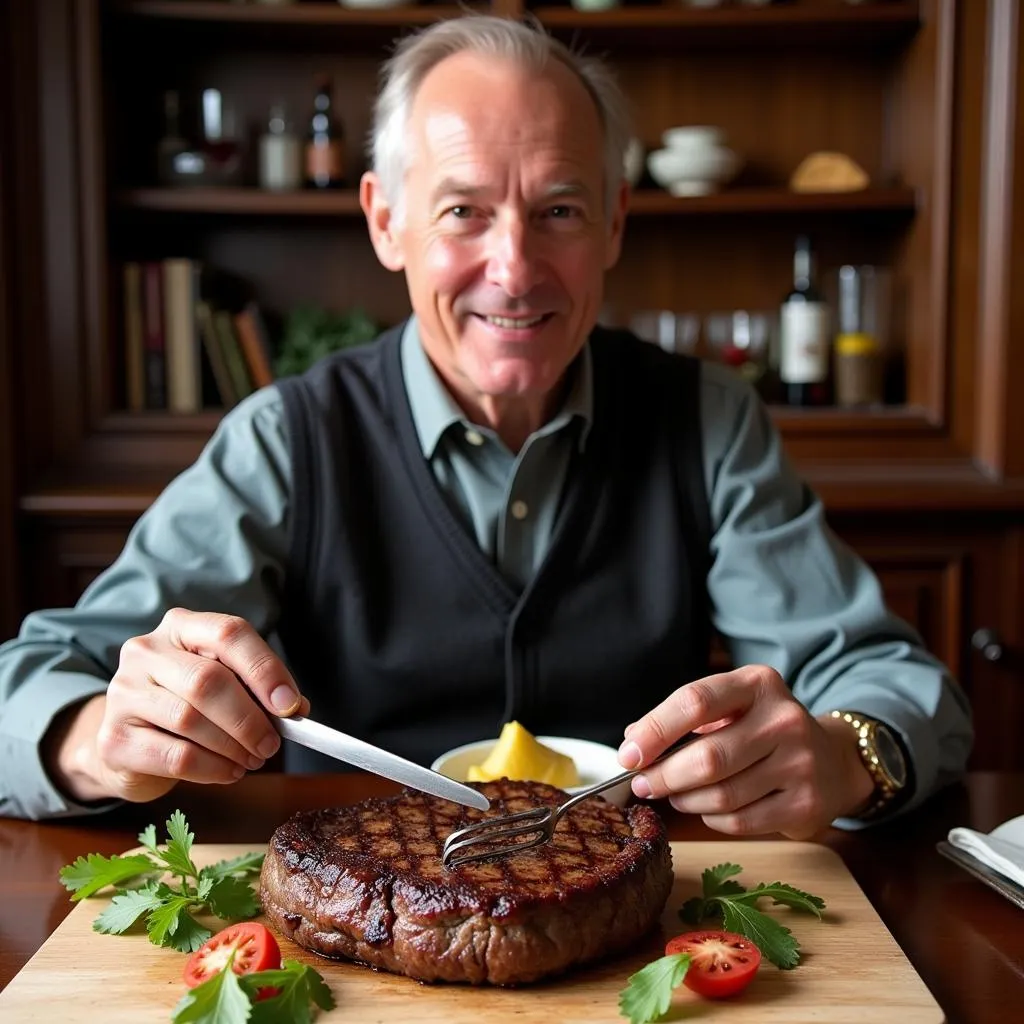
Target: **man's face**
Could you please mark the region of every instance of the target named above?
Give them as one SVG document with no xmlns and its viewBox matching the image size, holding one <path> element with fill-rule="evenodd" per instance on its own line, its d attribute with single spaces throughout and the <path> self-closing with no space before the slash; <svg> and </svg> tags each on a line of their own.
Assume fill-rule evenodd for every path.
<svg viewBox="0 0 1024 1024">
<path fill-rule="evenodd" d="M 519 404 L 541 410 L 586 339 L 601 306 L 604 273 L 618 259 L 626 194 L 621 190 L 612 217 L 604 206 L 603 130 L 592 100 L 570 70 L 555 62 L 543 75 L 523 71 L 510 64 L 464 53 L 446 59 L 427 75 L 415 99 L 408 128 L 408 151 L 402 223 L 390 225 L 391 269 L 404 268 L 425 351 L 450 387 L 469 409 L 508 409 Z"/>
</svg>

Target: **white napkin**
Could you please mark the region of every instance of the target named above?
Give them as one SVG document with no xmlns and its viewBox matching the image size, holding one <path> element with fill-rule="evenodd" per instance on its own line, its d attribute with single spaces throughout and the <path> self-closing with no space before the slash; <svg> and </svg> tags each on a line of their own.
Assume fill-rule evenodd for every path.
<svg viewBox="0 0 1024 1024">
<path fill-rule="evenodd" d="M 1024 888 L 1024 814 L 1004 822 L 987 835 L 966 827 L 955 827 L 948 833 L 948 840 L 952 845 L 970 854 L 988 866 Z"/>
</svg>

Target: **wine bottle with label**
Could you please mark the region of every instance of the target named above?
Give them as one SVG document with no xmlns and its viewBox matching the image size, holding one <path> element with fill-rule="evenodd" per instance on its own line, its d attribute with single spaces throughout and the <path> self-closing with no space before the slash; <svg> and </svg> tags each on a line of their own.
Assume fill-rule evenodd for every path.
<svg viewBox="0 0 1024 1024">
<path fill-rule="evenodd" d="M 306 183 L 308 187 L 319 189 L 338 189 L 345 183 L 345 151 L 343 130 L 332 109 L 332 80 L 327 75 L 320 75 L 317 80 L 313 106 L 314 110 L 310 123 L 306 146 Z"/>
<path fill-rule="evenodd" d="M 814 256 L 809 239 L 803 235 L 797 239 L 794 254 L 794 286 L 782 303 L 780 313 L 780 335 L 779 372 L 783 401 L 793 406 L 822 406 L 830 403 L 830 319 L 828 307 L 816 286 Z"/>
</svg>

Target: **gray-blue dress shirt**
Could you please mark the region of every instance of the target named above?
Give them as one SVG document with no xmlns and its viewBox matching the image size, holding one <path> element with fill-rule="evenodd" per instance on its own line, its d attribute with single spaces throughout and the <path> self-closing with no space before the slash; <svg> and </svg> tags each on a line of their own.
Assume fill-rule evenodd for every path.
<svg viewBox="0 0 1024 1024">
<path fill-rule="evenodd" d="M 705 476 L 712 526 L 712 563 L 707 582 L 713 625 L 728 642 L 734 664 L 762 663 L 774 667 L 813 715 L 847 707 L 886 721 L 899 732 L 911 756 L 917 786 L 903 813 L 964 772 L 973 737 L 969 704 L 963 690 L 908 626 L 887 609 L 875 574 L 827 528 L 823 507 L 790 466 L 771 419 L 753 391 L 728 368 L 707 362 L 702 369 L 701 412 Z M 289 538 L 291 483 L 288 443 L 279 395 L 273 386 L 258 391 L 226 414 L 196 462 L 174 479 L 135 524 L 118 559 L 88 587 L 74 608 L 36 611 L 27 616 L 17 637 L 0 646 L 0 815 L 38 819 L 98 812 L 72 802 L 53 786 L 41 762 L 40 741 L 55 716 L 69 705 L 104 691 L 125 640 L 154 630 L 169 607 L 230 611 L 248 620 L 262 635 L 272 635 L 280 606 Z M 592 412 L 589 349 L 584 349 L 562 410 L 513 454 L 491 430 L 469 422 L 426 358 L 411 319 L 402 339 L 403 375 L 425 459 L 482 547 L 513 582 L 525 583 L 545 553 L 574 442 L 585 445 Z M 838 827 L 860 828 L 860 821 L 838 819 Z M 566 429 L 578 417 L 584 430 Z"/>
</svg>

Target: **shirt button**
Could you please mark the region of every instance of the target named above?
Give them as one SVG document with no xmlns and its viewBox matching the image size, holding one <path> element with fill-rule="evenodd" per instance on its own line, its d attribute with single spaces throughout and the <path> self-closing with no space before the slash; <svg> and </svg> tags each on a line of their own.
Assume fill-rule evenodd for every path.
<svg viewBox="0 0 1024 1024">
<path fill-rule="evenodd" d="M 524 520 L 530 512 L 528 506 L 524 501 L 518 500 L 512 503 L 511 508 L 511 512 L 514 518 L 518 520 Z"/>
<path fill-rule="evenodd" d="M 480 446 L 484 444 L 484 437 L 478 432 L 474 430 L 467 430 L 465 434 L 465 438 L 468 443 L 475 446 Z"/>
</svg>

